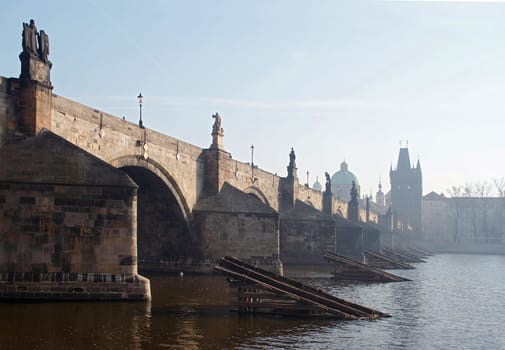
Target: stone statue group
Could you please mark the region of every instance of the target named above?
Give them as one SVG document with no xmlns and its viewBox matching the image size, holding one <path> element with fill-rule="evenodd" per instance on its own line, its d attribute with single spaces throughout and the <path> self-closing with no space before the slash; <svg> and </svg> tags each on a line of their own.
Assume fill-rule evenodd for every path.
<svg viewBox="0 0 505 350">
<path fill-rule="evenodd" d="M 38 32 L 33 19 L 31 19 L 29 24 L 23 22 L 23 26 L 22 43 L 23 53 L 27 53 L 36 57 L 47 63 L 48 62 L 49 48 L 49 38 L 47 34 L 42 30 Z"/>
<path fill-rule="evenodd" d="M 221 126 L 221 117 L 219 113 L 215 113 L 217 114 L 212 115 L 212 119 L 213 117 L 215 120 L 213 125 L 213 129 L 212 133 L 215 134 L 223 134 L 223 129 Z"/>
</svg>

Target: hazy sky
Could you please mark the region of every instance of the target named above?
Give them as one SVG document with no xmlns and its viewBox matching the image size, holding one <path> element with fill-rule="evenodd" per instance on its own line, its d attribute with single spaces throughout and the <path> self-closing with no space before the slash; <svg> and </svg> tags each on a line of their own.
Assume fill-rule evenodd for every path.
<svg viewBox="0 0 505 350">
<path fill-rule="evenodd" d="M 258 0 L 202 1 L 2 1 L 0 16 L 0 75 L 10 77 L 19 76 L 22 23 L 34 18 L 38 29 L 46 30 L 50 39 L 50 59 L 53 63 L 52 78 L 55 93 L 135 122 L 139 121 L 137 96 L 140 90 L 144 96 L 143 117 L 146 126 L 205 148 L 211 144 L 212 113 L 219 112 L 223 120 L 225 148 L 238 160 L 250 162 L 250 145 L 255 144 L 254 162 L 264 169 L 285 177 L 291 146 L 296 150 L 299 180 L 304 183 L 309 170 L 311 185 L 317 175 L 322 183 L 325 170 L 333 175 L 344 158 L 360 181 L 363 193 L 376 192 L 379 178 L 389 190 L 389 166 L 396 163 L 400 142 L 408 142 L 412 163 L 420 158 L 423 171 L 424 193 L 445 191 L 450 185 L 482 181 L 505 176 L 505 3 L 498 1 L 293 1 Z"/>
</svg>

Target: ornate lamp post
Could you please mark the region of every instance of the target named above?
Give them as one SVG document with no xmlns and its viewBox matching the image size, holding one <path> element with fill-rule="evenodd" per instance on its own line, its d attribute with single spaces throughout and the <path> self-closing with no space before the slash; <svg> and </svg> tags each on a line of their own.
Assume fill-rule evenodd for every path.
<svg viewBox="0 0 505 350">
<path fill-rule="evenodd" d="M 144 128 L 142 118 L 142 109 L 143 97 L 141 93 L 140 92 L 138 96 L 137 96 L 139 103 L 140 113 L 139 126 L 140 128 Z"/>
<path fill-rule="evenodd" d="M 256 180 L 257 180 L 254 175 L 254 159 L 253 161 L 254 153 L 254 145 L 251 145 L 251 180 L 253 184 Z"/>
</svg>

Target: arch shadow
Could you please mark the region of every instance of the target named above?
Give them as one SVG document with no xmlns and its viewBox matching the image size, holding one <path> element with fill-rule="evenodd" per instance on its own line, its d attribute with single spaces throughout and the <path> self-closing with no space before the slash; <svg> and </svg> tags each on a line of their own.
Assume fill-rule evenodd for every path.
<svg viewBox="0 0 505 350">
<path fill-rule="evenodd" d="M 134 155 L 124 156 L 113 159 L 109 163 L 117 168 L 130 167 L 139 167 L 147 169 L 159 177 L 165 184 L 173 195 L 178 204 L 186 223 L 188 229 L 191 218 L 191 212 L 183 194 L 180 188 L 174 179 L 164 167 L 154 160 L 149 158 L 147 160 L 142 157 Z"/>
<path fill-rule="evenodd" d="M 109 163 L 127 173 L 139 186 L 137 200 L 137 247 L 139 263 L 139 269 L 145 272 L 150 271 L 169 271 L 175 268 L 180 264 L 199 256 L 198 245 L 195 241 L 192 232 L 192 216 L 182 191 L 168 171 L 155 160 L 130 155 L 116 158 Z"/>
<path fill-rule="evenodd" d="M 255 196 L 257 198 L 262 202 L 268 206 L 271 207 L 271 206 L 267 198 L 263 192 L 257 187 L 254 186 L 250 186 L 246 188 L 242 191 L 244 192 L 251 195 Z"/>
</svg>

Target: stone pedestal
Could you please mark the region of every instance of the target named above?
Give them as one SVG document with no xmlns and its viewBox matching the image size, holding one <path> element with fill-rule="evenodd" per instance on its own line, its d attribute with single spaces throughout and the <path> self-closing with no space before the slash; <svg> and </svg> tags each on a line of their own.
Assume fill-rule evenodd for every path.
<svg viewBox="0 0 505 350">
<path fill-rule="evenodd" d="M 203 193 L 207 196 L 215 195 L 220 192 L 226 178 L 226 173 L 230 171 L 230 166 L 231 154 L 219 148 L 211 146 L 208 150 L 204 150 L 205 168 L 205 177 Z"/>
<path fill-rule="evenodd" d="M 18 104 L 16 113 L 17 115 L 17 131 L 26 136 L 35 136 L 38 132 L 44 128 L 51 129 L 52 95 L 52 86 L 50 80 L 50 71 L 52 64 L 48 61 L 44 61 L 37 57 L 27 52 L 23 52 L 19 55 L 21 62 L 21 73 L 19 81 Z"/>
<path fill-rule="evenodd" d="M 332 214 L 333 216 L 333 202 L 332 193 L 330 192 L 324 192 L 323 195 L 323 212 L 331 216 Z"/>
<path fill-rule="evenodd" d="M 279 185 L 279 211 L 284 212 L 290 210 L 295 205 L 296 199 L 298 196 L 298 187 L 299 185 L 297 177 L 288 176 L 287 178 L 282 178 Z"/>
<path fill-rule="evenodd" d="M 39 58 L 28 52 L 24 51 L 19 56 L 21 63 L 21 70 L 20 79 L 23 80 L 37 81 L 38 82 L 46 85 L 52 88 L 50 77 L 50 70 L 53 64 L 49 61 L 44 61 Z"/>
<path fill-rule="evenodd" d="M 216 131 L 216 130 L 212 132 L 212 144 L 210 145 L 210 149 L 216 150 L 215 149 L 224 151 L 223 140 L 222 142 L 224 135 L 222 127 L 221 129 Z"/>
</svg>

